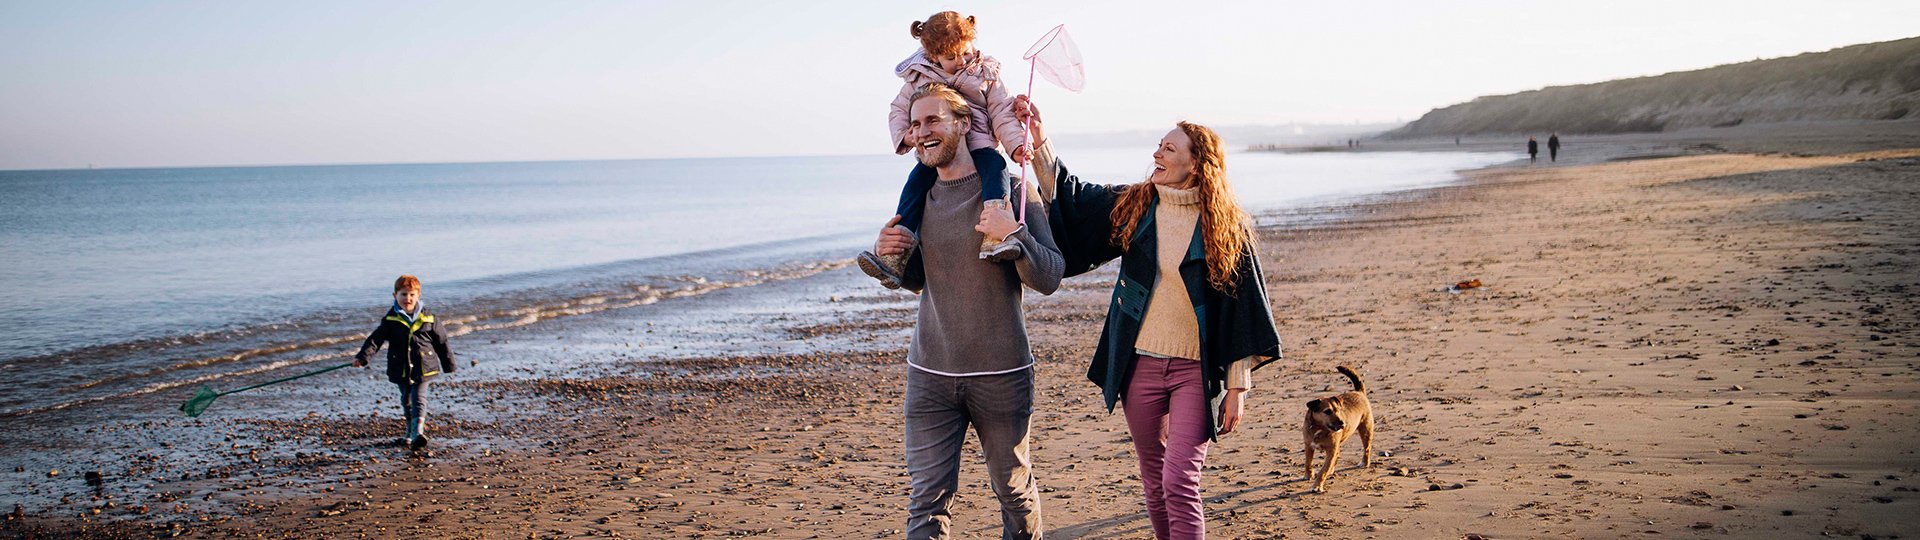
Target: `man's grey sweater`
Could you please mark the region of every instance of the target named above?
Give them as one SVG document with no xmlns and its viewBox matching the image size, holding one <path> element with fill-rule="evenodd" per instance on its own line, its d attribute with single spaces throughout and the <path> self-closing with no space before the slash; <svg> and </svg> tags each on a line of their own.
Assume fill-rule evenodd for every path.
<svg viewBox="0 0 1920 540">
<path fill-rule="evenodd" d="M 1036 200 L 1028 200 L 1026 215 L 1029 226 L 1011 236 L 1020 243 L 1026 255 L 1010 263 L 993 263 L 977 257 L 984 234 L 975 230 L 982 210 L 979 174 L 955 180 L 939 180 L 928 192 L 919 235 L 918 251 L 924 273 L 907 276 L 907 288 L 921 291 L 918 320 L 907 358 L 909 364 L 924 371 L 951 376 L 972 376 L 1005 373 L 1025 369 L 1033 364 L 1021 307 L 1022 283 L 1045 295 L 1055 292 L 1065 265 L 1048 227 L 1044 207 Z"/>
</svg>

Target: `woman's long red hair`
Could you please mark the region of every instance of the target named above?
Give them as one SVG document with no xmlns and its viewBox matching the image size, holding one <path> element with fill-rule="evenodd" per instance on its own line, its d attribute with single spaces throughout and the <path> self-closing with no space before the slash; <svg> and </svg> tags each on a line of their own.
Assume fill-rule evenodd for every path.
<svg viewBox="0 0 1920 540">
<path fill-rule="evenodd" d="M 1238 204 L 1227 182 L 1224 145 L 1217 133 L 1203 125 L 1181 122 L 1177 126 L 1190 138 L 1190 153 L 1195 166 L 1193 186 L 1197 189 L 1201 210 L 1198 225 L 1201 231 L 1210 286 L 1226 294 L 1233 294 L 1237 281 L 1236 271 L 1245 257 L 1251 256 L 1253 245 L 1251 219 Z M 1150 179 L 1133 185 L 1122 192 L 1109 218 L 1116 224 L 1111 242 L 1125 251 L 1141 220 L 1153 199 L 1154 189 Z M 1186 246 L 1161 246 L 1161 249 L 1181 249 Z"/>
</svg>

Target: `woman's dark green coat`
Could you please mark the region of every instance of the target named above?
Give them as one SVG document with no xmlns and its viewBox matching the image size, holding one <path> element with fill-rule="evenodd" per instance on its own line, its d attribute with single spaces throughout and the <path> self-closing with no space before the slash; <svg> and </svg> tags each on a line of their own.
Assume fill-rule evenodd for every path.
<svg viewBox="0 0 1920 540">
<path fill-rule="evenodd" d="M 1134 366 L 1135 342 L 1158 276 L 1156 220 L 1157 193 L 1124 252 L 1110 242 L 1114 225 L 1110 217 L 1119 195 L 1129 187 L 1084 183 L 1071 175 L 1063 161 L 1055 160 L 1055 196 L 1047 219 L 1065 260 L 1065 277 L 1086 273 L 1117 257 L 1122 261 L 1102 333 L 1087 373 L 1090 380 L 1102 388 L 1109 412 L 1123 397 Z M 1257 255 L 1248 253 L 1236 271 L 1237 286 L 1231 295 L 1209 286 L 1200 231 L 1197 226 L 1193 239 L 1184 248 L 1187 253 L 1178 269 L 1200 328 L 1202 367 L 1210 413 L 1209 431 L 1217 437 L 1229 363 L 1256 355 L 1255 369 L 1282 356 Z"/>
</svg>

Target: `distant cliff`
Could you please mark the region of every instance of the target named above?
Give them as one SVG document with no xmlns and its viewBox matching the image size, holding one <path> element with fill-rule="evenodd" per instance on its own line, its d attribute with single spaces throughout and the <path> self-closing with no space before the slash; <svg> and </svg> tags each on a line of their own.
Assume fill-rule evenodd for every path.
<svg viewBox="0 0 1920 540">
<path fill-rule="evenodd" d="M 1507 95 L 1479 97 L 1471 101 L 1434 110 L 1403 127 L 1383 135 L 1392 138 L 1489 133 L 1533 133 L 1554 131 L 1576 133 L 1646 132 L 1755 123 L 1812 120 L 1885 120 L 1920 117 L 1920 37 L 1858 45 L 1822 52 L 1718 66 L 1704 69 L 1590 84 L 1553 87 Z"/>
</svg>

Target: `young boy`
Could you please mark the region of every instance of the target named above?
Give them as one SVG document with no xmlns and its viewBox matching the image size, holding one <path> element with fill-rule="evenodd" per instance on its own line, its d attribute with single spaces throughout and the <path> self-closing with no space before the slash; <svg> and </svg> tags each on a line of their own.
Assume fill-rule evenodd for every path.
<svg viewBox="0 0 1920 540">
<path fill-rule="evenodd" d="M 416 451 L 426 446 L 424 415 L 424 391 L 428 378 L 443 372 L 452 374 L 456 369 L 454 359 L 448 347 L 446 336 L 437 329 L 434 316 L 425 312 L 420 298 L 421 282 L 413 275 L 402 275 L 395 281 L 393 296 L 394 304 L 366 340 L 355 357 L 355 365 L 364 368 L 368 366 L 368 359 L 384 345 L 388 346 L 387 359 L 387 375 L 389 380 L 399 386 L 406 428 L 401 444 Z M 430 353 L 438 358 L 438 370 L 428 366 L 425 358 Z"/>
</svg>

